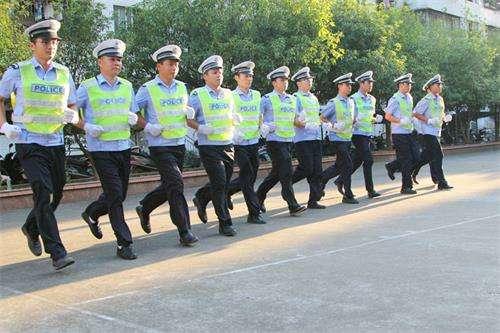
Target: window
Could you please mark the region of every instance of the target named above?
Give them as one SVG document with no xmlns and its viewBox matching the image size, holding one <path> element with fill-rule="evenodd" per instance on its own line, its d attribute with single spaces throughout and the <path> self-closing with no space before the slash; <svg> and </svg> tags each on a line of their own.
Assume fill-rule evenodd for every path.
<svg viewBox="0 0 500 333">
<path fill-rule="evenodd" d="M 120 28 L 125 28 L 132 23 L 132 15 L 131 11 L 129 7 L 123 6 L 114 5 L 113 7 L 114 25 L 114 29 L 117 30 Z"/>
</svg>

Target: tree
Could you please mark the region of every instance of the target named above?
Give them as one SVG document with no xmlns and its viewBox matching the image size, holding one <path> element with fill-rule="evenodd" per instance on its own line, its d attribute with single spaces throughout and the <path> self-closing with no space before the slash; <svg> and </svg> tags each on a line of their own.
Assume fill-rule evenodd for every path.
<svg viewBox="0 0 500 333">
<path fill-rule="evenodd" d="M 1 2 L 0 5 L 0 73 L 3 73 L 7 67 L 14 63 L 29 57 L 30 53 L 28 45 L 28 39 L 20 22 L 15 15 L 16 5 L 12 2 Z"/>
</svg>

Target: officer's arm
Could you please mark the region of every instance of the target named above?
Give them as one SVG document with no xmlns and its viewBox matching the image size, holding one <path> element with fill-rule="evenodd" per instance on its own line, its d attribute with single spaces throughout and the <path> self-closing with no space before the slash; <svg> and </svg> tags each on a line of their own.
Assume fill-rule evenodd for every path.
<svg viewBox="0 0 500 333">
<path fill-rule="evenodd" d="M 13 92 L 14 88 L 14 80 L 16 75 L 14 72 L 19 71 L 17 65 L 11 65 L 5 72 L 2 77 L 0 81 L 0 126 L 7 122 L 5 106 L 4 105 L 5 99 Z M 19 75 L 19 73 L 16 74 Z"/>
<path fill-rule="evenodd" d="M 197 121 L 196 120 L 196 116 L 201 112 L 200 109 L 200 104 L 198 96 L 191 93 L 188 100 L 188 106 L 192 107 L 195 111 L 195 117 L 192 119 L 187 119 L 186 117 L 186 122 L 187 126 L 193 129 L 198 130 L 199 125 Z"/>
<path fill-rule="evenodd" d="M 424 115 L 425 112 L 427 108 L 427 106 L 424 99 L 423 99 L 416 105 L 413 111 L 413 116 L 419 120 L 425 123 L 427 123 L 428 119 L 428 117 Z"/>
<path fill-rule="evenodd" d="M 0 127 L 7 121 L 6 118 L 6 113 L 4 103 L 5 100 L 3 96 L 0 96 Z"/>
<path fill-rule="evenodd" d="M 392 114 L 396 107 L 396 105 L 397 101 L 393 98 L 392 97 L 389 101 L 387 106 L 385 110 L 385 119 L 390 122 L 395 123 L 399 123 L 400 121 L 400 119 L 393 116 Z"/>
<path fill-rule="evenodd" d="M 333 122 L 329 120 L 330 116 L 334 115 L 335 113 L 334 103 L 333 103 L 329 101 L 325 107 L 325 108 L 320 116 L 321 121 L 326 123 L 330 122 L 334 123 Z"/>
<path fill-rule="evenodd" d="M 306 124 L 305 121 L 303 121 L 299 120 L 299 116 L 303 111 L 303 107 L 299 98 L 296 98 L 296 114 L 294 120 L 294 126 L 300 128 L 304 128 Z"/>
<path fill-rule="evenodd" d="M 70 74 L 69 83 L 70 90 L 69 92 L 68 103 L 67 107 L 77 112 L 78 112 L 77 103 L 76 91 L 75 84 L 71 75 Z M 77 124 L 71 124 L 74 126 L 78 128 L 83 129 L 84 125 L 84 121 L 79 113 L 79 120 Z"/>
<path fill-rule="evenodd" d="M 138 108 L 138 109 L 142 111 L 137 114 L 138 116 L 138 120 L 136 126 L 139 128 L 144 129 L 147 123 L 143 115 L 146 111 L 147 103 L 147 92 L 144 85 L 138 89 L 136 96 L 135 94 L 135 101 Z"/>
</svg>

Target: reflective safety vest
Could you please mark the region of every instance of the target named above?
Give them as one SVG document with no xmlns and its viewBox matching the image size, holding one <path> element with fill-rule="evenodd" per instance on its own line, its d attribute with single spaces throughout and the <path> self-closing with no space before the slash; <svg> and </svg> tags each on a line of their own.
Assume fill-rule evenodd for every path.
<svg viewBox="0 0 500 333">
<path fill-rule="evenodd" d="M 146 84 L 147 91 L 150 95 L 153 104 L 153 108 L 157 115 L 159 122 L 164 128 L 161 134 L 165 139 L 176 139 L 184 137 L 187 133 L 185 112 L 187 105 L 187 90 L 184 83 L 177 82 L 175 92 L 171 93 L 162 90 L 155 80 Z"/>
<path fill-rule="evenodd" d="M 395 93 L 393 96 L 398 102 L 401 114 L 403 117 L 407 117 L 410 121 L 408 124 L 404 125 L 398 124 L 403 128 L 412 131 L 413 129 L 413 124 L 412 120 L 413 116 L 412 114 L 413 106 L 413 101 L 409 101 L 405 99 L 403 99 L 399 93 Z"/>
<path fill-rule="evenodd" d="M 242 133 L 245 140 L 250 140 L 254 139 L 259 138 L 259 131 L 260 109 L 261 96 L 260 92 L 255 90 L 251 90 L 252 99 L 248 100 L 242 100 L 238 92 L 233 90 L 233 95 L 235 107 L 235 112 L 240 115 L 242 120 L 238 127 Z"/>
<path fill-rule="evenodd" d="M 130 82 L 121 78 L 117 78 L 120 82 L 118 89 L 111 91 L 106 91 L 101 88 L 96 78 L 92 78 L 81 82 L 87 89 L 89 99 L 89 103 L 93 111 L 94 124 L 104 127 L 104 132 L 99 136 L 99 140 L 107 141 L 118 140 L 130 139 L 130 126 L 128 123 L 128 116 L 132 103 L 133 88 Z"/>
<path fill-rule="evenodd" d="M 212 134 L 207 135 L 208 140 L 215 141 L 232 141 L 234 129 L 231 105 L 233 102 L 233 94 L 228 90 L 223 88 L 224 94 L 223 99 L 219 99 L 211 97 L 207 88 L 203 87 L 196 89 L 201 103 L 201 106 L 205 121 L 207 125 L 215 130 Z"/>
<path fill-rule="evenodd" d="M 294 127 L 294 122 L 296 114 L 296 108 L 297 106 L 296 97 L 290 94 L 287 101 L 282 101 L 276 92 L 272 92 L 269 96 L 271 104 L 273 110 L 274 120 L 276 127 L 275 134 L 283 138 L 293 138 L 295 134 Z"/>
<path fill-rule="evenodd" d="M 52 81 L 47 81 L 39 78 L 31 61 L 30 60 L 19 63 L 24 101 L 24 108 L 22 116 L 13 116 L 13 120 L 17 122 L 22 122 L 27 130 L 34 133 L 45 134 L 51 134 L 57 132 L 62 128 L 64 111 L 67 106 L 70 86 L 69 87 L 70 77 L 69 70 L 65 67 L 58 64 L 53 64 L 56 71 L 56 80 Z"/>
<path fill-rule="evenodd" d="M 442 120 L 444 116 L 445 110 L 444 100 L 438 96 L 437 100 L 432 94 L 427 94 L 424 98 L 428 100 L 428 104 L 430 109 L 431 118 L 437 118 L 441 120 Z M 441 128 L 442 124 L 441 123 L 434 125 L 434 127 L 439 128 Z"/>
<path fill-rule="evenodd" d="M 336 135 L 343 139 L 348 140 L 352 139 L 353 128 L 354 104 L 353 100 L 348 97 L 347 108 L 339 98 L 335 97 L 333 100 L 335 105 L 335 109 L 336 119 L 338 123 L 340 121 L 344 123 L 344 130 L 340 132 L 336 132 Z"/>
<path fill-rule="evenodd" d="M 313 124 L 320 125 L 320 115 L 319 117 L 320 109 L 320 105 L 315 95 L 314 94 L 310 94 L 306 96 L 299 92 L 293 93 L 300 101 L 305 114 L 305 122 L 309 124 Z"/>
<path fill-rule="evenodd" d="M 356 105 L 358 113 L 358 123 L 357 128 L 361 131 L 369 133 L 373 132 L 373 117 L 375 113 L 375 106 L 376 100 L 374 96 L 368 95 L 370 97 L 368 100 L 364 99 L 358 94 L 354 94 L 352 97 Z"/>
</svg>

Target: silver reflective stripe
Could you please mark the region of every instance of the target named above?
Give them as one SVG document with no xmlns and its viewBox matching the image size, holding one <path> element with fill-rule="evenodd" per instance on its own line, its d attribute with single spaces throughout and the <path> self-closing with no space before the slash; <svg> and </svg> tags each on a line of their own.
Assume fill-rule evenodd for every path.
<svg viewBox="0 0 500 333">
<path fill-rule="evenodd" d="M 37 123 L 56 124 L 63 123 L 63 117 L 61 116 L 52 116 L 32 115 L 13 115 L 11 119 L 15 122 L 30 123 Z"/>
<path fill-rule="evenodd" d="M 51 101 L 41 100 L 25 99 L 24 102 L 25 107 L 46 107 L 61 108 L 66 107 L 64 103 L 60 101 Z"/>
<path fill-rule="evenodd" d="M 288 121 L 292 120 L 293 122 L 294 117 L 279 116 L 275 116 L 275 120 L 278 121 Z"/>
<path fill-rule="evenodd" d="M 211 121 L 226 120 L 232 119 L 230 114 L 223 114 L 221 115 L 205 116 L 205 119 L 209 122 Z"/>
<path fill-rule="evenodd" d="M 184 110 L 165 110 L 157 112 L 158 117 L 175 116 L 183 115 L 185 114 Z"/>
<path fill-rule="evenodd" d="M 93 110 L 93 113 L 94 117 L 101 117 L 114 116 L 118 116 L 122 115 L 123 116 L 128 115 L 129 110 L 105 110 L 99 111 Z"/>
<path fill-rule="evenodd" d="M 233 129 L 231 128 L 214 128 L 214 130 L 212 134 L 222 134 L 230 132 L 233 132 Z"/>
<path fill-rule="evenodd" d="M 182 128 L 186 128 L 186 125 L 184 124 L 173 124 L 171 125 L 167 125 L 163 126 L 163 130 L 170 130 Z"/>
<path fill-rule="evenodd" d="M 259 120 L 260 114 L 255 114 L 257 115 L 243 115 L 241 116 L 243 121 L 255 121 Z"/>
<path fill-rule="evenodd" d="M 114 125 L 102 126 L 105 132 L 120 131 L 130 130 L 130 126 L 128 124 L 125 124 L 121 125 Z"/>
<path fill-rule="evenodd" d="M 240 129 L 246 131 L 253 131 L 258 130 L 258 126 L 257 125 L 255 126 L 243 126 L 237 127 Z"/>
</svg>

